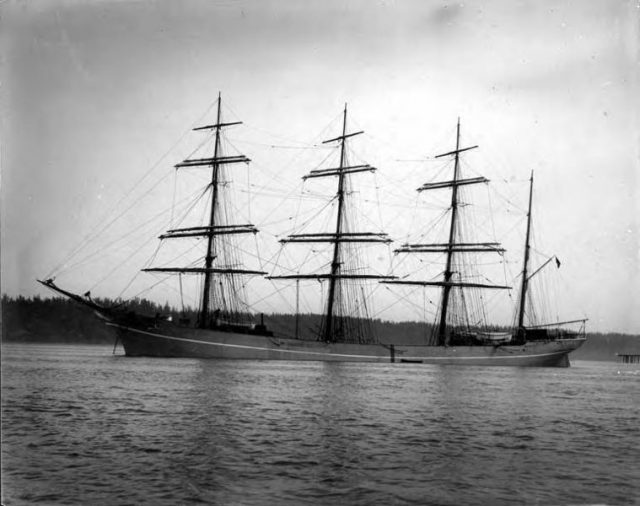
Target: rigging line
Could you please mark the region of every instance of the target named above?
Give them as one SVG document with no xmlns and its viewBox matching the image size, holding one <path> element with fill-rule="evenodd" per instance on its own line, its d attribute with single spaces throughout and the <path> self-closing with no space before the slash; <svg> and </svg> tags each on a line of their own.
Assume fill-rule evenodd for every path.
<svg viewBox="0 0 640 506">
<path fill-rule="evenodd" d="M 222 113 L 221 117 L 225 117 L 224 111 L 226 111 L 230 113 L 234 120 L 236 120 L 236 121 L 240 119 L 240 117 L 234 109 L 230 106 L 229 101 L 225 100 L 223 104 L 222 105 L 222 109 L 223 113 Z M 214 103 L 218 102 L 216 100 Z"/>
<path fill-rule="evenodd" d="M 74 263 L 73 264 L 64 266 L 66 271 L 73 269 L 85 263 L 99 254 L 103 254 L 105 252 L 105 248 L 109 247 L 111 248 L 127 239 L 129 237 L 135 234 L 140 229 L 153 222 L 162 218 L 162 215 L 166 214 L 169 210 L 164 209 L 144 222 L 140 224 L 122 236 L 110 242 L 107 246 L 103 246 L 93 251 Z M 147 240 L 142 244 L 144 245 L 148 244 L 151 240 Z"/>
<path fill-rule="evenodd" d="M 535 253 L 543 257 L 551 257 L 556 255 L 549 255 L 549 254 L 538 249 L 530 245 L 531 250 Z M 533 240 L 532 242 L 534 242 Z"/>
<path fill-rule="evenodd" d="M 283 136 L 277 135 L 269 131 L 256 127 L 251 124 L 245 124 L 246 127 L 250 129 L 277 139 L 289 142 L 296 144 L 300 144 L 304 146 L 312 146 L 316 144 L 316 140 L 321 138 L 324 134 L 332 125 L 341 114 L 339 114 L 330 121 L 319 133 L 313 140 L 312 142 L 304 141 L 299 141 L 292 138 Z"/>
<path fill-rule="evenodd" d="M 290 198 L 293 198 L 292 195 L 295 191 L 296 193 L 300 192 L 300 189 L 303 188 L 304 183 L 299 183 L 295 188 L 291 188 L 291 190 L 285 194 L 285 196 L 281 198 L 269 213 L 265 213 L 265 216 L 273 216 L 276 209 L 282 208 L 283 203 Z M 298 208 L 299 210 L 301 195 L 297 197 L 299 203 Z"/>
<path fill-rule="evenodd" d="M 281 223 L 289 222 L 294 217 L 289 217 L 281 219 L 280 219 L 268 222 L 264 222 L 259 224 L 260 227 L 268 227 L 272 225 L 283 224 Z M 283 235 L 284 234 L 278 234 L 272 233 L 267 230 L 263 231 L 261 228 L 261 234 L 266 235 L 273 237 L 279 237 Z M 311 210 L 314 211 L 316 210 Z"/>
<path fill-rule="evenodd" d="M 186 130 L 182 134 L 170 147 L 134 184 L 131 189 L 124 194 L 104 215 L 105 218 L 101 219 L 98 223 L 105 221 L 106 217 L 122 204 L 122 203 L 142 182 L 175 148 L 189 133 L 195 124 L 201 120 L 211 109 L 215 103 L 214 101 L 203 114 Z M 100 225 L 96 224 L 94 227 L 85 237 L 59 265 L 50 271 L 50 275 L 57 271 L 67 262 L 71 260 L 79 251 L 85 247 L 85 244 L 93 240 L 99 233 Z M 118 217 L 101 230 L 103 232 L 116 220 L 123 214 L 121 213 Z M 158 183 L 151 188 L 155 188 Z M 160 181 L 164 180 L 163 176 Z M 131 206 L 125 210 L 130 209 Z"/>
<path fill-rule="evenodd" d="M 280 267 L 279 266 L 280 257 L 284 251 L 284 245 L 282 244 L 278 250 L 276 254 L 275 262 L 274 260 L 272 263 L 272 268 Z M 289 269 L 288 268 L 289 272 L 293 272 L 293 271 Z"/>
<path fill-rule="evenodd" d="M 155 283 L 137 293 L 131 297 L 127 299 L 118 305 L 124 305 L 128 301 L 134 300 L 138 298 L 142 295 L 149 292 L 157 286 L 163 283 L 165 283 L 171 278 L 168 276 L 166 276 L 161 279 Z M 166 285 L 173 291 L 176 292 L 176 289 L 170 285 Z"/>
<path fill-rule="evenodd" d="M 126 285 L 120 292 L 117 296 L 117 298 L 121 298 L 126 291 L 133 283 L 138 277 L 142 273 L 138 269 Z M 155 259 L 159 251 L 161 246 L 161 242 L 158 242 L 155 252 L 153 254 L 143 266 L 146 267 L 150 265 Z"/>
<path fill-rule="evenodd" d="M 427 182 L 433 182 L 439 180 L 445 171 L 450 171 L 453 166 L 455 162 L 452 160 L 444 160 L 439 167 L 434 167 L 435 172 L 431 178 L 432 179 L 427 179 Z M 460 159 L 459 161 L 459 166 L 462 165 Z"/>
<path fill-rule="evenodd" d="M 180 218 L 176 221 L 176 226 L 182 223 L 200 201 L 208 193 L 209 187 L 208 185 L 203 189 L 199 189 L 195 192 L 185 198 L 180 204 L 189 204 L 189 207 L 185 209 Z M 194 200 L 193 196 L 197 194 L 198 195 Z"/>
<path fill-rule="evenodd" d="M 253 141 L 248 140 L 239 138 L 230 139 L 236 142 L 255 145 L 262 146 L 274 149 L 289 149 L 304 150 L 322 149 L 324 150 L 331 149 L 334 147 L 323 145 L 315 144 L 307 146 L 300 146 L 280 145 L 276 144 Z"/>
<path fill-rule="evenodd" d="M 177 168 L 174 172 L 174 182 L 172 196 L 171 214 L 170 218 L 170 222 L 171 229 L 174 222 L 174 217 L 175 205 L 177 189 Z"/>
<path fill-rule="evenodd" d="M 204 146 L 210 144 L 215 135 L 213 132 L 208 132 L 196 146 L 192 151 L 187 154 L 184 158 L 187 159 L 191 158 L 194 154 L 198 152 Z"/>
<path fill-rule="evenodd" d="M 108 247 L 112 247 L 120 242 L 125 240 L 132 235 L 134 235 L 138 230 L 155 221 L 161 219 L 163 215 L 169 212 L 165 209 L 154 215 L 133 229 L 113 241 L 111 241 Z M 86 262 L 98 254 L 105 252 L 103 246 L 92 253 L 87 255 L 80 260 L 76 262 L 70 266 L 66 266 L 66 271 Z"/>
<path fill-rule="evenodd" d="M 233 151 L 235 151 L 238 155 L 242 154 L 243 150 L 239 149 L 235 144 L 233 144 L 229 138 L 223 135 L 221 135 L 221 140 L 222 140 L 224 144 L 223 148 L 223 152 L 227 153 Z M 228 149 L 231 146 L 232 150 Z M 245 165 L 248 165 L 248 162 L 246 162 Z"/>
<path fill-rule="evenodd" d="M 251 190 L 251 174 L 249 170 L 247 164 L 247 186 L 248 200 L 247 204 L 249 223 L 251 223 L 252 222 L 251 217 L 251 203 L 252 199 Z"/>
<path fill-rule="evenodd" d="M 274 252 L 269 258 L 262 258 L 262 265 L 275 265 L 273 259 L 278 256 L 278 252 Z M 266 267 L 262 268 L 260 269 L 264 271 Z M 277 248 L 280 249 L 282 248 Z"/>
<path fill-rule="evenodd" d="M 266 197 L 281 197 L 284 199 L 288 197 L 294 191 L 299 193 L 301 189 L 302 183 L 293 188 L 285 192 L 279 191 L 279 188 L 270 188 L 265 185 L 259 187 L 254 184 L 250 185 L 254 188 L 254 194 Z M 326 199 L 326 194 L 316 193 L 309 190 L 305 190 L 304 193 L 306 199 Z"/>
<path fill-rule="evenodd" d="M 276 177 L 276 176 L 265 171 L 262 171 L 270 175 L 271 179 L 260 186 L 255 184 L 253 184 L 255 194 L 271 197 L 280 197 L 283 199 L 278 203 L 281 204 L 285 200 L 293 193 L 300 193 L 303 183 L 299 182 L 287 189 L 286 184 L 285 187 L 286 192 L 281 191 L 283 186 L 280 182 L 281 176 Z M 268 185 L 273 181 L 277 181 L 278 187 L 272 187 Z M 320 196 L 318 193 L 316 196 Z"/>
<path fill-rule="evenodd" d="M 201 245 L 197 243 L 187 250 L 182 252 L 176 256 L 169 260 L 168 260 L 158 267 L 166 266 L 164 267 L 170 266 L 178 260 L 184 257 L 191 252 Z M 188 264 L 187 263 L 187 267 L 192 266 L 194 267 L 203 263 L 204 255 L 195 259 Z"/>
<path fill-rule="evenodd" d="M 385 287 L 387 291 L 393 294 L 396 300 L 382 309 L 377 312 L 379 313 L 383 313 L 388 310 L 402 302 L 406 303 L 416 309 L 419 316 L 423 314 L 423 311 L 427 310 L 423 309 L 422 305 L 414 302 L 412 298 L 409 298 L 413 295 L 411 294 L 404 296 L 398 296 L 396 292 L 392 291 L 389 287 Z M 435 317 L 436 312 L 430 314 Z M 429 301 L 430 304 L 434 305 L 430 299 Z M 413 289 L 412 293 L 416 291 Z"/>
<path fill-rule="evenodd" d="M 271 193 L 258 191 L 254 191 L 252 194 L 257 197 L 272 198 L 281 198 L 279 204 L 286 200 L 296 200 L 300 197 L 298 195 L 294 196 L 287 194 L 275 192 Z M 326 201 L 326 195 L 314 194 L 310 192 L 305 192 L 303 196 L 304 200 L 319 200 Z M 236 190 L 240 193 L 247 193 L 247 191 L 242 189 Z"/>
<path fill-rule="evenodd" d="M 306 185 L 306 181 L 301 176 L 296 184 L 287 188 L 287 186 L 282 184 L 282 175 L 284 171 L 282 171 L 276 175 L 264 169 L 264 172 L 270 175 L 270 180 L 259 186 L 257 185 L 253 185 L 256 191 L 264 195 L 270 195 L 277 196 L 281 195 L 285 196 L 289 195 L 293 192 L 303 193 L 308 196 L 319 197 L 319 198 L 326 197 L 326 193 L 322 193 L 309 189 L 305 189 Z M 275 186 L 269 186 L 269 185 L 275 181 Z M 287 191 L 281 191 L 283 188 Z M 324 162 L 320 162 L 321 165 Z"/>
<path fill-rule="evenodd" d="M 382 234 L 382 232 L 385 228 L 382 221 L 378 223 L 371 219 L 369 214 L 363 213 L 357 216 L 360 218 L 357 228 L 355 226 L 356 230 L 366 227 L 363 226 L 363 222 L 371 225 L 373 229 L 380 230 Z M 378 219 L 382 220 L 381 210 L 378 208 L 378 215 L 379 213 Z"/>
<path fill-rule="evenodd" d="M 493 210 L 493 201 L 491 197 L 491 190 L 489 186 L 487 186 L 487 193 L 489 202 L 489 206 L 494 240 L 498 239 L 495 227 L 495 221 L 493 218 L 494 215 Z M 503 278 L 506 285 L 507 277 L 507 271 L 506 264 L 504 256 L 504 253 L 500 253 L 500 263 L 502 266 L 503 274 Z"/>
<path fill-rule="evenodd" d="M 306 227 L 308 225 L 324 212 L 326 209 L 334 204 L 338 196 L 334 196 L 321 207 L 309 211 L 309 215 L 312 211 L 315 213 L 299 225 L 294 224 L 293 229 L 295 231 L 302 232 Z M 299 214 L 297 212 L 296 219 Z M 264 224 L 260 225 L 264 227 Z M 275 237 L 279 237 L 276 234 Z M 288 233 L 285 234 L 288 235 Z"/>
<path fill-rule="evenodd" d="M 513 208 L 522 213 L 526 215 L 528 212 L 528 210 L 515 203 L 508 197 L 507 197 L 499 191 L 494 187 L 490 187 L 492 192 L 493 192 L 505 202 L 512 206 Z"/>
<path fill-rule="evenodd" d="M 283 288 L 278 289 L 274 283 L 274 282 L 270 280 L 272 285 L 275 289 L 275 291 L 270 295 L 277 295 L 281 298 L 285 305 L 289 307 L 289 311 L 293 311 L 294 307 L 291 304 L 288 298 L 285 298 L 282 292 L 285 289 Z M 273 306 L 269 301 L 268 299 L 264 298 L 259 302 L 266 302 L 273 307 Z"/>
<path fill-rule="evenodd" d="M 294 273 L 298 272 L 295 269 L 284 266 L 279 265 L 280 257 L 283 253 L 285 249 L 283 244 L 268 260 L 265 260 L 265 264 L 270 265 L 272 269 L 279 268 L 288 273 Z M 286 260 L 290 260 L 287 256 Z M 292 263 L 294 262 L 289 262 Z"/>
<path fill-rule="evenodd" d="M 396 143 L 395 145 L 383 138 L 377 137 L 376 135 L 372 134 L 370 130 L 365 131 L 363 136 L 371 139 L 375 142 L 383 145 L 389 148 L 391 148 L 394 152 L 398 150 L 398 146 Z M 359 130 L 365 130 L 356 120 L 350 119 L 353 123 L 352 128 Z M 413 156 L 413 153 L 410 152 L 407 156 Z M 406 151 L 402 149 L 403 153 Z M 415 157 L 418 158 L 418 156 Z"/>
<path fill-rule="evenodd" d="M 340 150 L 339 146 L 335 146 L 323 159 L 310 169 L 311 170 L 316 170 L 320 167 L 334 154 Z"/>
<path fill-rule="evenodd" d="M 105 233 L 120 217 L 131 209 L 135 203 L 134 201 L 132 204 L 104 226 L 101 231 L 97 232 L 97 226 L 87 235 L 80 245 L 76 246 L 72 251 L 63 261 L 50 271 L 50 276 L 57 272 L 59 273 L 70 260 L 76 256 L 102 233 Z M 165 175 L 149 190 L 140 198 L 142 198 L 147 195 L 168 176 Z"/>
<path fill-rule="evenodd" d="M 416 164 L 415 167 L 408 170 L 401 170 L 390 172 L 381 172 L 383 175 L 385 180 L 389 182 L 392 187 L 396 187 L 405 180 L 410 179 L 417 178 L 420 173 L 421 179 L 422 179 L 425 169 L 424 164 Z M 448 161 L 439 160 L 439 165 L 444 165 L 448 164 Z"/>
<path fill-rule="evenodd" d="M 161 248 L 161 242 L 158 242 L 156 248 L 154 252 L 148 260 L 143 264 L 143 268 L 149 267 L 154 260 L 155 262 L 155 259 Z M 142 271 L 138 271 L 139 274 Z"/>
<path fill-rule="evenodd" d="M 288 172 L 290 167 L 294 166 L 294 164 L 298 164 L 298 160 L 302 159 L 302 152 L 298 152 L 293 157 L 288 160 L 288 163 L 282 167 L 280 172 L 285 171 L 283 172 Z M 272 172 L 267 166 L 260 163 L 256 162 L 257 167 L 262 168 L 263 171 L 271 175 L 272 179 L 279 179 L 279 175 Z M 328 148 L 333 149 L 330 145 Z"/>
<path fill-rule="evenodd" d="M 264 144 L 264 145 L 274 149 L 294 149 L 303 150 L 320 149 L 327 150 L 332 149 L 332 146 L 328 146 L 318 145 L 317 144 L 307 147 L 290 146 L 278 145 L 268 145 Z"/>
<path fill-rule="evenodd" d="M 260 298 L 254 301 L 252 305 L 254 307 L 265 302 L 271 306 L 272 307 L 276 307 L 272 305 L 274 304 L 270 304 L 269 301 L 274 295 L 287 289 L 287 288 L 283 287 L 277 288 L 272 283 L 272 288 L 275 288 L 273 291 L 264 295 Z"/>
<path fill-rule="evenodd" d="M 101 233 L 105 233 L 111 226 L 134 206 L 137 202 L 133 202 L 128 208 L 126 208 L 117 216 L 104 227 Z M 151 193 L 168 175 L 168 174 L 162 178 L 141 197 L 143 198 Z M 84 245 L 74 253 L 71 257 L 76 256 L 84 247 L 88 245 L 90 241 L 87 241 L 85 245 Z M 150 221 L 154 219 L 167 212 L 167 210 L 165 210 L 155 216 Z M 91 241 L 95 240 L 99 234 L 97 234 L 91 238 Z M 68 258 L 67 261 L 71 260 L 71 258 Z M 130 232 L 127 236 L 132 234 Z M 87 260 L 85 258 L 83 261 Z"/>
<path fill-rule="evenodd" d="M 443 211 L 429 222 L 423 226 L 424 232 L 418 235 L 416 240 L 419 241 L 424 240 L 429 232 L 434 229 L 438 226 L 445 226 L 445 221 L 448 217 L 450 210 L 451 209 L 447 209 Z"/>
<path fill-rule="evenodd" d="M 258 167 L 261 167 L 263 172 L 271 176 L 271 181 L 277 181 L 279 188 L 283 186 L 281 176 L 282 172 L 288 172 L 290 167 L 294 165 L 300 157 L 300 153 L 298 155 L 292 158 L 287 165 L 283 167 L 281 171 L 277 174 L 273 173 L 270 169 L 265 166 L 258 165 Z M 295 185 L 290 187 L 288 194 L 292 193 L 294 191 L 298 191 L 302 183 L 298 183 Z M 262 188 L 266 188 L 269 183 L 265 183 Z M 335 148 L 331 147 L 329 148 L 332 150 Z M 327 155 L 330 156 L 331 152 Z"/>
</svg>

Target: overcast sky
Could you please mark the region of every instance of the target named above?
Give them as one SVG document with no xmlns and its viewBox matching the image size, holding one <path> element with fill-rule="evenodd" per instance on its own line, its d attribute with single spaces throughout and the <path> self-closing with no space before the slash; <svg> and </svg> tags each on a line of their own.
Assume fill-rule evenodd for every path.
<svg viewBox="0 0 640 506">
<path fill-rule="evenodd" d="M 367 130 L 360 146 L 367 162 L 379 167 L 380 181 L 403 179 L 403 171 L 430 170 L 405 161 L 431 156 L 451 146 L 455 122 L 461 116 L 465 141 L 480 145 L 482 174 L 514 182 L 513 196 L 525 207 L 527 175 L 536 170 L 536 233 L 544 238 L 545 251 L 562 259 L 561 272 L 570 292 L 566 318 L 588 316 L 590 330 L 640 333 L 640 182 L 638 105 L 639 7 L 635 0 L 513 1 L 295 1 L 291 0 L 151 1 L 97 1 L 2 2 L 2 293 L 46 295 L 34 280 L 47 274 L 108 215 L 129 190 L 208 109 L 222 90 L 229 119 L 246 121 L 245 138 L 240 128 L 232 133 L 262 174 L 277 175 L 286 194 L 311 167 L 295 165 L 296 150 L 264 149 L 266 145 L 313 141 L 325 126 L 333 124 L 347 101 L 354 128 Z M 70 273 L 64 281 L 78 292 L 94 285 L 92 277 L 103 278 L 123 259 L 115 254 L 101 258 L 79 278 Z M 148 176 L 153 184 L 165 176 L 183 153 L 172 153 Z M 116 296 L 125 282 L 115 275 L 96 289 L 99 295 Z M 253 222 L 265 223 L 261 207 L 255 194 Z M 124 234 L 127 220 L 109 232 Z M 255 179 L 267 189 L 269 178 Z M 397 209 L 389 208 L 383 214 L 397 216 Z M 405 189 L 414 198 L 415 185 Z M 170 191 L 175 182 L 165 179 Z"/>
</svg>

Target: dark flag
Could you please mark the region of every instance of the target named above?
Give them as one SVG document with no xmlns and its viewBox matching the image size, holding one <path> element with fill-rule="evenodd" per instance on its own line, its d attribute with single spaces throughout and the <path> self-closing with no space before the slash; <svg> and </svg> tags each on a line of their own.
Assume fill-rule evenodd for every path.
<svg viewBox="0 0 640 506">
<path fill-rule="evenodd" d="M 557 257 L 555 257 L 555 261 L 556 261 L 557 268 L 560 268 L 561 264 L 561 263 Z"/>
</svg>

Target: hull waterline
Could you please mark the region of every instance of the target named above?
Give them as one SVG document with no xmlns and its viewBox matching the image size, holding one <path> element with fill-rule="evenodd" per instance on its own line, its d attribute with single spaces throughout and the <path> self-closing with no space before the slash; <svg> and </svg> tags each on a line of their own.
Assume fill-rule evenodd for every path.
<svg viewBox="0 0 640 506">
<path fill-rule="evenodd" d="M 118 335 L 127 356 L 171 357 L 224 359 L 306 361 L 322 361 L 441 364 L 446 365 L 563 367 L 569 367 L 568 354 L 583 344 L 584 338 L 529 342 L 523 345 L 439 346 L 331 343 L 189 328 L 167 325 L 156 328 L 143 329 L 111 322 L 110 325 L 117 329 Z"/>
</svg>

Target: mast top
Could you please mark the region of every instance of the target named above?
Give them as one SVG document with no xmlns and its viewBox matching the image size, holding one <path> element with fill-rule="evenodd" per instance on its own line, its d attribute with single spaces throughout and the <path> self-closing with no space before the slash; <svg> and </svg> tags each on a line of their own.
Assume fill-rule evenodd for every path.
<svg viewBox="0 0 640 506">
<path fill-rule="evenodd" d="M 322 144 L 338 141 L 343 141 L 348 138 L 354 136 L 364 133 L 364 131 L 360 131 L 347 134 L 346 131 L 347 104 L 346 102 L 345 102 L 343 113 L 343 134 L 339 136 L 323 141 L 322 140 Z"/>
<path fill-rule="evenodd" d="M 460 148 L 460 117 L 457 118 L 456 135 L 456 147 L 454 150 L 441 154 L 434 156 L 435 159 L 439 158 L 452 155 L 457 155 L 462 152 L 474 149 L 480 146 L 476 145 L 464 148 Z"/>
<path fill-rule="evenodd" d="M 221 93 L 219 90 L 218 97 L 218 106 L 217 119 L 216 123 L 199 127 L 193 128 L 193 131 L 208 130 L 215 129 L 219 129 L 223 127 L 237 125 L 242 124 L 242 121 L 230 122 L 220 122 L 221 104 Z"/>
<path fill-rule="evenodd" d="M 358 226 L 348 216 L 349 208 L 347 196 L 350 194 L 347 176 L 355 173 L 376 171 L 376 168 L 368 164 L 348 165 L 347 160 L 347 149 L 348 139 L 365 132 L 347 132 L 347 121 L 348 105 L 345 101 L 340 135 L 324 141 L 323 144 L 337 142 L 339 150 L 339 163 L 335 167 L 311 170 L 303 179 L 336 176 L 337 180 L 335 228 L 329 232 L 291 234 L 281 243 L 329 243 L 333 249 L 329 272 L 303 273 L 271 276 L 267 279 L 303 279 L 328 280 L 328 287 L 323 318 L 318 334 L 318 339 L 327 342 L 344 342 L 371 343 L 377 341 L 364 322 L 368 318 L 367 297 L 363 285 L 355 292 L 346 290 L 346 284 L 352 282 L 365 282 L 373 280 L 393 280 L 396 276 L 385 276 L 361 272 L 362 267 L 358 263 L 357 256 L 351 249 L 353 243 L 390 243 L 390 239 L 383 233 L 353 231 L 350 226 Z"/>
</svg>

